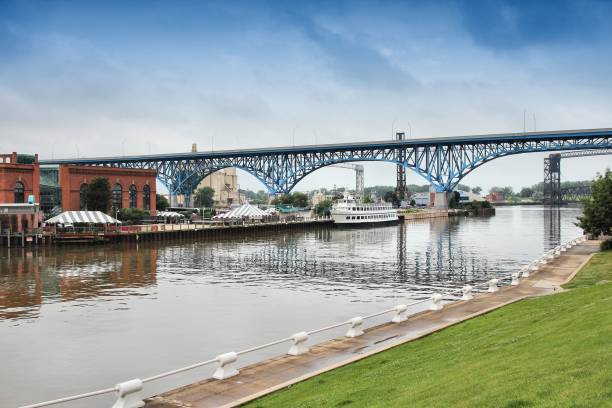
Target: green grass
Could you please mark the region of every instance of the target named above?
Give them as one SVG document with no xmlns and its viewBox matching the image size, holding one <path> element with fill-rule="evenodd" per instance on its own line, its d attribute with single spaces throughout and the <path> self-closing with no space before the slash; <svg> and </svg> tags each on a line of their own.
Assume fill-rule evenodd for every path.
<svg viewBox="0 0 612 408">
<path fill-rule="evenodd" d="M 488 314 L 451 327 L 422 339 L 402 345 L 368 358 L 317 376 L 252 402 L 247 407 L 537 407 L 612 407 L 612 283 L 602 283 L 612 280 L 612 251 L 598 254 L 567 286 L 571 291 L 518 302 Z"/>
</svg>

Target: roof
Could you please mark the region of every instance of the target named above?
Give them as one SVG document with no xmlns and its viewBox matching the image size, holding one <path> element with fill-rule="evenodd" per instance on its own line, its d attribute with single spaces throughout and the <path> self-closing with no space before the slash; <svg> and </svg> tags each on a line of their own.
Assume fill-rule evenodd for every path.
<svg viewBox="0 0 612 408">
<path fill-rule="evenodd" d="M 212 218 L 218 219 L 241 218 L 245 218 L 250 217 L 255 218 L 262 217 L 270 215 L 262 210 L 258 208 L 253 206 L 249 203 L 245 203 L 239 207 L 232 210 L 228 212 L 218 215 Z"/>
<path fill-rule="evenodd" d="M 110 224 L 121 223 L 121 222 L 100 211 L 66 211 L 44 222 L 51 224 L 73 224 L 77 223 L 98 224 Z"/>
<path fill-rule="evenodd" d="M 157 217 L 164 218 L 183 218 L 184 216 L 185 215 L 176 212 L 168 211 L 157 211 Z"/>
</svg>

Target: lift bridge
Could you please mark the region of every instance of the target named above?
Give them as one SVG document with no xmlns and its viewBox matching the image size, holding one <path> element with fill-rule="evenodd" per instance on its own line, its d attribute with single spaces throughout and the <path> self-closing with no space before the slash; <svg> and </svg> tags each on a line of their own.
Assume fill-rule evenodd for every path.
<svg viewBox="0 0 612 408">
<path fill-rule="evenodd" d="M 394 163 L 423 177 L 440 193 L 447 195 L 469 173 L 486 163 L 497 158 L 523 153 L 593 149 L 612 149 L 612 128 L 548 131 L 478 135 L 347 143 L 233 150 L 145 155 L 48 160 L 40 161 L 43 165 L 60 164 L 91 165 L 124 168 L 155 169 L 160 182 L 168 189 L 171 195 L 183 195 L 188 199 L 201 180 L 216 171 L 229 167 L 239 168 L 253 175 L 265 186 L 270 194 L 289 193 L 304 177 L 323 167 L 346 162 L 377 161 Z"/>
<path fill-rule="evenodd" d="M 595 156 L 612 154 L 612 149 L 594 149 L 592 150 L 582 150 L 551 154 L 544 159 L 544 191 L 543 200 L 545 204 L 561 204 L 565 202 L 574 202 L 591 195 L 591 190 L 589 186 L 581 186 L 566 188 L 561 188 L 561 158 L 571 158 Z"/>
</svg>

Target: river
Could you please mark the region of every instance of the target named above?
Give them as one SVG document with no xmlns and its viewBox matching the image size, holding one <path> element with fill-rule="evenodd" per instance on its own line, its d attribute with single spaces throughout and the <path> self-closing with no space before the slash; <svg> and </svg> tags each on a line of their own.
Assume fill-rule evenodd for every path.
<svg viewBox="0 0 612 408">
<path fill-rule="evenodd" d="M 412 299 L 421 299 L 440 289 L 453 288 L 511 273 L 552 247 L 582 233 L 574 224 L 579 208 L 497 207 L 497 216 L 423 220 L 392 226 L 364 229 L 322 229 L 299 232 L 280 232 L 214 241 L 178 241 L 79 247 L 0 248 L 0 407 L 10 407 L 113 386 L 119 381 L 145 377 L 214 357 L 219 353 L 237 350 L 381 310 Z M 206 367 L 146 386 L 148 395 L 210 376 L 213 367 Z M 244 363 L 285 352 L 286 344 L 240 360 Z M 112 397 L 97 397 L 88 402 L 63 406 L 111 406 Z M 340 329 L 314 341 L 343 334 Z"/>
</svg>

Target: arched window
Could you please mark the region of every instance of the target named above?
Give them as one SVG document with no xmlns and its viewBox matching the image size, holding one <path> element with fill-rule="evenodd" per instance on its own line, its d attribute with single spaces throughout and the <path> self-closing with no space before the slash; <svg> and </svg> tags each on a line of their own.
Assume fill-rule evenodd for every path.
<svg viewBox="0 0 612 408">
<path fill-rule="evenodd" d="M 129 207 L 132 208 L 136 208 L 137 206 L 137 188 L 133 183 L 129 188 Z"/>
<path fill-rule="evenodd" d="M 113 186 L 112 191 L 112 207 L 114 211 L 116 211 L 122 208 L 122 186 L 118 183 Z"/>
<path fill-rule="evenodd" d="M 151 210 L 151 195 L 150 186 L 146 184 L 143 188 L 143 209 L 147 211 Z"/>
<path fill-rule="evenodd" d="M 83 183 L 80 187 L 80 210 L 87 210 L 87 201 L 88 189 L 88 185 L 87 183 Z"/>
<path fill-rule="evenodd" d="M 17 203 L 24 203 L 25 201 L 25 190 L 24 185 L 21 181 L 17 181 L 14 188 L 14 202 Z"/>
</svg>

